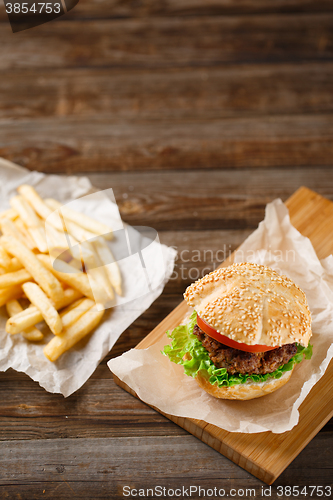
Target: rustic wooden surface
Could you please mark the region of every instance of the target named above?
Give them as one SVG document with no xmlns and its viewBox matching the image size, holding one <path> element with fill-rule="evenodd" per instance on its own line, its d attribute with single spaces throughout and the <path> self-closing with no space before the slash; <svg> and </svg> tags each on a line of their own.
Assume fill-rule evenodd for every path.
<svg viewBox="0 0 333 500">
<path fill-rule="evenodd" d="M 30 168 L 50 173 L 79 174 L 86 172 L 95 186 L 113 188 L 125 222 L 156 227 L 162 242 L 177 247 L 179 256 L 173 276 L 161 296 L 121 337 L 87 383 L 68 399 L 47 393 L 25 375 L 10 370 L 0 374 L 0 498 L 36 499 L 41 498 L 121 498 L 124 485 L 137 488 L 197 486 L 204 488 L 253 488 L 259 498 L 264 484 L 115 385 L 105 362 L 137 344 L 178 304 L 183 290 L 198 275 L 213 269 L 217 262 L 237 247 L 263 218 L 265 204 L 278 196 L 285 200 L 302 184 L 333 200 L 333 2 L 328 0 L 180 0 L 128 2 L 124 0 L 82 0 L 66 17 L 25 32 L 12 34 L 1 2 L 0 7 L 0 155 Z M 277 486 L 332 485 L 333 422 L 328 423 L 273 485 L 271 498 L 279 499 Z"/>
<path fill-rule="evenodd" d="M 252 434 L 242 434 L 230 432 L 208 423 L 204 420 L 180 417 L 168 413 L 167 409 L 160 413 L 230 459 L 235 463 L 269 485 L 273 483 L 333 416 L 333 400 L 331 396 L 333 388 L 333 362 L 327 369 L 324 375 L 299 408 L 299 422 L 291 431 L 281 434 L 275 434 L 271 432 Z M 291 223 L 305 236 L 310 239 L 319 259 L 324 259 L 333 252 L 333 203 L 315 192 L 301 185 L 285 203 L 289 211 Z M 146 349 L 160 342 L 163 337 L 167 343 L 166 331 L 175 328 L 181 322 L 188 312 L 188 306 L 184 300 L 134 348 L 139 349 Z M 113 373 L 113 378 L 118 385 L 134 396 L 146 402 L 147 398 L 140 397 L 140 392 Z M 233 262 L 234 253 L 220 265 L 227 266 Z"/>
</svg>

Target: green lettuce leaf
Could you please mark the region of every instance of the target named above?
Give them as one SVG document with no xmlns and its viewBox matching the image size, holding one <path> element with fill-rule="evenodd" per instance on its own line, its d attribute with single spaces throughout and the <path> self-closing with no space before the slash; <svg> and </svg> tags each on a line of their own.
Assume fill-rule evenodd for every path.
<svg viewBox="0 0 333 500">
<path fill-rule="evenodd" d="M 196 323 L 196 313 L 194 310 L 187 324 L 176 327 L 172 332 L 168 331 L 167 336 L 172 340 L 171 345 L 166 345 L 161 353 L 168 356 L 171 361 L 184 367 L 185 374 L 189 376 L 195 377 L 200 370 L 205 370 L 211 384 L 217 384 L 219 387 L 224 386 L 231 386 L 244 383 L 249 379 L 258 382 L 264 381 L 271 377 L 278 379 L 287 371 L 292 370 L 295 364 L 301 362 L 303 358 L 310 359 L 312 355 L 312 344 L 304 347 L 297 343 L 297 353 L 285 364 L 281 366 L 275 371 L 266 375 L 255 374 L 251 375 L 247 374 L 229 374 L 225 368 L 217 368 L 210 359 L 207 351 L 193 332 L 194 327 Z M 191 359 L 187 360 L 183 359 L 186 353 L 190 353 Z"/>
</svg>

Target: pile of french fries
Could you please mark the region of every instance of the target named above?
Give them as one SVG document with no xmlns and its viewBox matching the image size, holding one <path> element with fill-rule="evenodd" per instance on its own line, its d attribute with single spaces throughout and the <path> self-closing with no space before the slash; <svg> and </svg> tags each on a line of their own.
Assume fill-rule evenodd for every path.
<svg viewBox="0 0 333 500">
<path fill-rule="evenodd" d="M 22 185 L 17 189 L 18 195 L 10 199 L 11 208 L 0 214 L 0 307 L 5 305 L 9 318 L 6 324 L 6 332 L 11 335 L 21 334 L 28 342 L 41 342 L 45 335 L 35 326 L 44 321 L 54 336 L 44 347 L 43 352 L 48 359 L 53 362 L 93 330 L 100 322 L 103 316 L 106 304 L 115 300 L 115 293 L 122 296 L 122 286 L 120 270 L 105 239 L 112 239 L 112 229 L 88 216 L 72 210 L 53 199 L 42 199 L 31 185 Z"/>
</svg>

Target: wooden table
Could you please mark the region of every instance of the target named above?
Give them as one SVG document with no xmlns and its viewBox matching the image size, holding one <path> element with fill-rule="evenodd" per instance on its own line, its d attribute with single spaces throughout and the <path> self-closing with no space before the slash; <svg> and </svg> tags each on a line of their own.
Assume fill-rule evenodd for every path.
<svg viewBox="0 0 333 500">
<path fill-rule="evenodd" d="M 112 187 L 126 223 L 149 226 L 158 230 L 161 242 L 177 247 L 179 254 L 175 272 L 160 298 L 121 337 L 87 383 L 70 398 L 49 394 L 25 375 L 10 370 L 0 374 L 0 499 L 72 499 L 123 498 L 123 487 L 223 488 L 230 497 L 238 488 L 235 498 L 251 497 L 250 487 L 261 498 L 264 484 L 115 385 L 105 362 L 138 344 L 179 302 L 186 286 L 204 272 L 208 272 L 244 240 L 263 218 L 265 204 L 278 196 L 285 200 L 302 184 L 333 200 L 333 2 L 328 0 L 239 0 L 179 0 L 130 2 L 110 0 L 82 0 L 66 17 L 28 31 L 12 34 L 3 8 L 0 4 L 0 155 L 27 167 L 50 173 L 87 174 L 95 186 L 102 189 Z M 272 486 L 271 499 L 290 498 L 286 493 L 279 497 L 279 486 L 332 485 L 333 427 L 331 420 Z"/>
</svg>

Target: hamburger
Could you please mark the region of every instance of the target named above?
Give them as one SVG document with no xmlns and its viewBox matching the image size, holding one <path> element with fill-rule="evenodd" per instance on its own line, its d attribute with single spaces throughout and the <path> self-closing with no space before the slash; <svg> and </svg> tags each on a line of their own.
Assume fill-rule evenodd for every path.
<svg viewBox="0 0 333 500">
<path fill-rule="evenodd" d="M 197 281 L 187 288 L 184 295 L 185 300 L 194 310 L 187 322 L 167 334 L 172 340 L 171 345 L 165 346 L 163 353 L 173 362 L 183 365 L 185 374 L 194 377 L 200 386 L 212 396 L 223 399 L 246 400 L 260 397 L 275 391 L 287 383 L 291 376 L 296 364 L 301 362 L 303 358 L 310 359 L 312 354 L 312 347 L 309 343 L 311 335 L 311 315 L 304 292 L 288 277 L 279 275 L 276 271 L 266 266 L 249 263 L 239 263 L 213 271 Z"/>
</svg>

